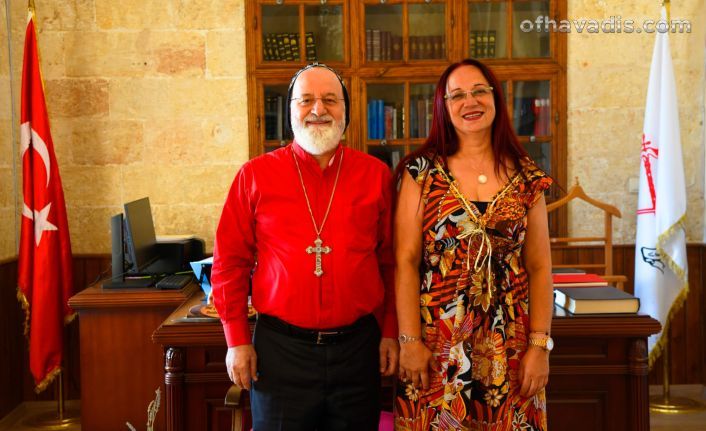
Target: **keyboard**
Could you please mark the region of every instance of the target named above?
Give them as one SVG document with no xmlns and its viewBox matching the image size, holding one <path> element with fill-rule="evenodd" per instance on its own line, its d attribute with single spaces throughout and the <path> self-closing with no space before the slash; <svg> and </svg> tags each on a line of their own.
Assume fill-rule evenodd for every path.
<svg viewBox="0 0 706 431">
<path fill-rule="evenodd" d="M 174 289 L 180 289 L 182 288 L 191 282 L 193 278 L 192 274 L 172 274 L 164 277 L 155 284 L 156 289 L 167 289 L 165 290 Z"/>
</svg>

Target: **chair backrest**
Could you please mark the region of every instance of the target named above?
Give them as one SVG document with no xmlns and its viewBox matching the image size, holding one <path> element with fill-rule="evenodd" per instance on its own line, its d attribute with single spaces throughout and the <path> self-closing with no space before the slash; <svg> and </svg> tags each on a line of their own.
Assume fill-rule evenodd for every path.
<svg viewBox="0 0 706 431">
<path fill-rule="evenodd" d="M 579 262 L 573 263 L 565 263 L 553 265 L 556 268 L 570 268 L 574 267 L 587 270 L 593 273 L 602 273 L 610 281 L 617 283 L 618 287 L 622 289 L 622 283 L 628 280 L 623 276 L 614 276 L 613 272 L 612 227 L 612 217 L 616 217 L 621 218 L 621 212 L 614 206 L 590 197 L 586 194 L 579 183 L 578 178 L 575 178 L 575 184 L 570 188 L 565 196 L 547 205 L 547 213 L 551 212 L 567 204 L 575 199 L 579 199 L 593 206 L 598 208 L 604 212 L 604 236 L 582 237 L 551 237 L 550 241 L 552 245 L 585 244 L 598 244 L 603 246 L 604 250 L 604 263 L 583 263 Z"/>
</svg>

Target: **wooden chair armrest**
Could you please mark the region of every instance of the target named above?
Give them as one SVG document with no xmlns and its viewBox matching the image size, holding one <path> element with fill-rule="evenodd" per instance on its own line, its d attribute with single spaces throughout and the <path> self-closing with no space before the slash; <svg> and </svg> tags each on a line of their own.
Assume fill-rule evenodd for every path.
<svg viewBox="0 0 706 431">
<path fill-rule="evenodd" d="M 628 280 L 626 276 L 622 275 L 602 275 L 603 278 L 610 283 L 614 283 L 616 288 L 620 290 L 624 290 L 624 283 L 627 283 Z"/>
<path fill-rule="evenodd" d="M 224 404 L 225 407 L 232 409 L 232 426 L 231 431 L 242 431 L 243 428 L 242 417 L 244 405 L 243 404 L 244 390 L 233 383 L 229 389 L 225 397 Z"/>
</svg>

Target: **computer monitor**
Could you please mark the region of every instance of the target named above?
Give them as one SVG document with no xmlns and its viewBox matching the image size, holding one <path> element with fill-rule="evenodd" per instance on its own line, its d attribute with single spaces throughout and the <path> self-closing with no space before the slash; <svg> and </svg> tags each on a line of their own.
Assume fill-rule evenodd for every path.
<svg viewBox="0 0 706 431">
<path fill-rule="evenodd" d="M 125 237 L 127 258 L 130 263 L 128 267 L 128 273 L 142 273 L 153 263 L 158 260 L 159 256 L 155 231 L 150 205 L 149 198 L 145 197 L 125 204 L 124 209 Z"/>
</svg>

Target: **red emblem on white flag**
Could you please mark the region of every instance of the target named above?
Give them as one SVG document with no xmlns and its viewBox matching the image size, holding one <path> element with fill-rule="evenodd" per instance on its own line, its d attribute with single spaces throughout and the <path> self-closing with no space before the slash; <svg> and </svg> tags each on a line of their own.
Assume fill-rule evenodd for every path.
<svg viewBox="0 0 706 431">
<path fill-rule="evenodd" d="M 50 130 L 40 69 L 33 12 L 30 10 L 25 37 L 21 100 L 21 156 L 23 175 L 23 202 L 18 271 L 18 296 L 25 310 L 25 334 L 29 336 L 30 369 L 35 381 L 37 392 L 43 391 L 59 372 L 63 355 L 63 325 L 74 315 L 67 302 L 73 291 L 72 268 L 72 258 L 64 197 Z"/>
</svg>

